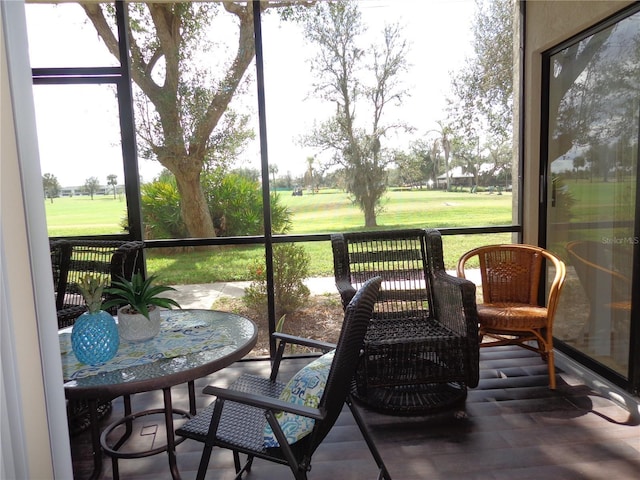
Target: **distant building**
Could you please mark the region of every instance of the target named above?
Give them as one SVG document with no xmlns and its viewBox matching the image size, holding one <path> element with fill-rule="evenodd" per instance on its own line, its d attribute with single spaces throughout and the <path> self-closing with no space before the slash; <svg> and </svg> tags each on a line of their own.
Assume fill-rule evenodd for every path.
<svg viewBox="0 0 640 480">
<path fill-rule="evenodd" d="M 62 197 L 85 196 L 89 195 L 86 191 L 84 186 L 70 186 L 68 187 L 62 187 L 60 190 L 59 196 Z M 100 185 L 94 193 L 94 195 L 113 195 L 113 187 L 109 185 L 107 186 Z M 116 185 L 116 195 L 124 195 L 125 190 L 125 186 L 123 185 Z"/>
<path fill-rule="evenodd" d="M 462 168 L 458 166 L 450 170 L 448 176 L 451 182 L 451 186 L 466 186 L 471 187 L 474 182 L 474 175 L 471 173 L 463 173 Z M 447 174 L 442 174 L 436 178 L 436 188 L 446 188 L 447 182 Z"/>
</svg>

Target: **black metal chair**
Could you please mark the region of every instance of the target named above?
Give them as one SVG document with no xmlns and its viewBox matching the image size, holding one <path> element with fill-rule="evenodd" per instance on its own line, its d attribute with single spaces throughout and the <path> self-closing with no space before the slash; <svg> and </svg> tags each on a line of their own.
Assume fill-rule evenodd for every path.
<svg viewBox="0 0 640 480">
<path fill-rule="evenodd" d="M 337 345 L 275 333 L 278 344 L 277 354 L 274 360 L 270 378 L 263 378 L 247 374 L 243 375 L 228 389 L 209 386 L 204 389 L 205 393 L 218 396 L 216 401 L 177 430 L 176 434 L 205 443 L 197 478 L 203 479 L 207 470 L 213 446 L 232 450 L 238 479 L 249 470 L 255 457 L 289 466 L 296 480 L 307 479 L 307 472 L 311 469 L 311 457 L 333 426 L 345 403 L 349 406 L 375 460 L 380 470 L 379 478 L 389 479 L 384 463 L 368 433 L 360 415 L 350 398 L 350 388 L 358 359 L 361 354 L 364 336 L 368 325 L 381 280 L 373 277 L 354 296 L 345 311 L 345 318 Z M 316 407 L 291 403 L 279 398 L 286 385 L 276 380 L 285 348 L 290 342 L 327 351 L 335 347 L 334 356 L 326 377 L 326 385 Z M 315 420 L 310 431 L 290 445 L 277 418 L 279 411 Z M 277 440 L 276 446 L 265 446 L 265 426 L 270 425 Z M 240 453 L 247 454 L 248 458 L 243 467 L 240 462 Z"/>
<path fill-rule="evenodd" d="M 447 274 L 444 265 L 441 235 L 436 229 L 402 229 L 404 230 L 356 232 L 331 235 L 336 285 L 344 305 L 348 304 L 356 289 L 371 277 L 380 276 L 383 282 L 365 339 L 365 353 L 356 372 L 355 396 L 373 409 L 392 414 L 427 414 L 461 404 L 466 399 L 467 387 L 477 387 L 479 375 L 478 319 L 474 283 Z"/>
</svg>

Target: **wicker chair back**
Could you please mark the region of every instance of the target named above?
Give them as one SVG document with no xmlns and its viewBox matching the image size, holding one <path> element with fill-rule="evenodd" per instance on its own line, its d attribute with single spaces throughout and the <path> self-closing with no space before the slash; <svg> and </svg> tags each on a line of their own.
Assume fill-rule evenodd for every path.
<svg viewBox="0 0 640 480">
<path fill-rule="evenodd" d="M 343 305 L 347 305 L 357 288 L 368 278 L 379 276 L 383 281 L 365 340 L 365 354 L 356 374 L 356 396 L 373 408 L 389 413 L 418 414 L 454 405 L 464 400 L 467 386 L 475 387 L 478 382 L 479 361 L 477 330 L 478 326 L 475 302 L 475 287 L 471 282 L 448 275 L 444 268 L 440 233 L 433 229 L 405 229 L 388 231 L 353 232 L 332 235 L 335 280 Z"/>
<path fill-rule="evenodd" d="M 129 279 L 135 271 L 141 268 L 143 259 L 142 254 L 144 243 L 139 241 L 87 240 L 62 239 L 50 241 L 50 247 L 54 286 L 56 294 L 56 307 L 58 314 L 58 327 L 62 328 L 72 325 L 76 318 L 86 310 L 85 302 L 78 287 L 80 281 L 86 274 L 105 275 L 111 283 L 121 277 Z"/>
</svg>

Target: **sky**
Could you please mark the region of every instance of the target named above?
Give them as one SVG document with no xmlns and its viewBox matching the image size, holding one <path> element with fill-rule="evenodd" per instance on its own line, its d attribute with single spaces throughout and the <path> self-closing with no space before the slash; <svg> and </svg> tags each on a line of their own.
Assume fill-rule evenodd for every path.
<svg viewBox="0 0 640 480">
<path fill-rule="evenodd" d="M 360 3 L 363 20 L 369 26 L 362 44 L 368 44 L 378 38 L 385 22 L 398 22 L 403 28 L 404 37 L 409 41 L 408 61 L 410 68 L 404 84 L 410 95 L 402 105 L 387 113 L 390 122 L 399 118 L 416 128 L 412 134 L 387 138 L 387 146 L 404 146 L 437 127 L 437 121 L 444 119 L 445 100 L 450 87 L 450 74 L 461 68 L 472 51 L 471 23 L 474 11 L 474 2 L 470 0 L 365 0 Z M 105 184 L 107 175 L 114 174 L 123 182 L 117 120 L 116 114 L 104 114 L 116 108 L 113 92 L 103 86 L 88 86 L 81 88 L 75 86 L 38 86 L 34 88 L 42 173 L 53 173 L 63 186 L 82 185 L 93 175 Z M 301 175 L 307 168 L 306 158 L 319 153 L 300 145 L 299 139 L 311 130 L 314 123 L 330 115 L 333 107 L 310 96 L 310 86 L 314 78 L 307 60 L 312 47 L 306 44 L 298 26 L 278 23 L 276 15 L 264 16 L 263 31 L 265 66 L 265 87 L 269 162 L 278 166 L 278 176 L 289 172 L 294 176 Z M 108 54 L 78 6 L 66 4 L 40 11 L 26 6 L 32 67 L 85 66 L 114 65 L 115 60 Z M 151 181 L 163 168 L 157 162 L 139 158 L 139 167 L 143 181 Z M 261 164 L 258 139 L 244 151 L 242 166 L 256 168 Z M 256 137 L 258 133 L 255 92 L 251 89 L 248 96 L 235 105 L 254 114 Z M 70 27 L 64 20 L 71 17 L 74 27 Z"/>
</svg>

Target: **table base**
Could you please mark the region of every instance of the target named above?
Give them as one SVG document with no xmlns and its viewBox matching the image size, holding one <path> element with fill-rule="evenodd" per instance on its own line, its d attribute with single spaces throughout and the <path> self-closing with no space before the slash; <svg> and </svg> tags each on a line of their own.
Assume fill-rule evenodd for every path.
<svg viewBox="0 0 640 480">
<path fill-rule="evenodd" d="M 177 468 L 175 447 L 185 439 L 176 440 L 173 421 L 174 413 L 186 418 L 190 418 L 196 414 L 195 385 L 193 381 L 187 382 L 189 401 L 189 412 L 172 408 L 171 387 L 163 388 L 164 408 L 155 409 L 132 413 L 131 398 L 128 394 L 123 396 L 124 410 L 124 416 L 119 420 L 108 425 L 101 435 L 98 423 L 97 399 L 89 399 L 89 410 L 90 414 L 94 463 L 94 469 L 89 479 L 95 480 L 100 477 L 102 470 L 102 451 L 112 458 L 113 480 L 119 479 L 118 458 L 140 458 L 167 451 L 170 469 L 173 480 L 177 480 L 181 478 Z M 132 432 L 132 423 L 135 418 L 153 414 L 164 414 L 167 441 L 166 445 L 148 451 L 131 453 L 118 452 L 119 448 L 126 443 Z M 125 425 L 125 431 L 121 438 L 112 446 L 107 445 L 107 435 L 121 424 Z"/>
<path fill-rule="evenodd" d="M 181 438 L 176 441 L 172 431 L 167 431 L 167 444 L 147 450 L 135 452 L 120 452 L 119 450 L 126 442 L 130 436 L 133 421 L 139 418 L 156 414 L 164 414 L 166 419 L 166 415 L 177 415 L 183 418 L 188 419 L 192 417 L 191 413 L 185 410 L 173 408 L 170 413 L 163 408 L 158 408 L 138 412 L 128 415 L 108 425 L 103 431 L 101 435 L 100 442 L 102 449 L 112 460 L 113 479 L 119 479 L 119 474 L 118 459 L 129 459 L 142 458 L 155 455 L 167 451 L 171 442 L 174 448 L 185 440 L 185 438 Z M 119 426 L 126 424 L 125 434 L 112 446 L 109 445 L 107 437 Z M 170 436 L 174 437 L 173 443 L 168 440 Z M 171 424 L 173 429 L 173 420 Z"/>
</svg>

